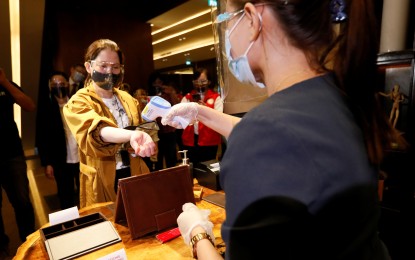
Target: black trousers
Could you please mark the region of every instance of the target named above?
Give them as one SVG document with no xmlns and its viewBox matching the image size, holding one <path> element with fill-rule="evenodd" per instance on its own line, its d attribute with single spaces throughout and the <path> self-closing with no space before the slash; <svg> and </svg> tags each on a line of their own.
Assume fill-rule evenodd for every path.
<svg viewBox="0 0 415 260">
<path fill-rule="evenodd" d="M 27 165 L 24 155 L 8 159 L 0 158 L 0 185 L 5 191 L 10 202 L 14 209 L 16 221 L 18 227 L 20 239 L 25 242 L 27 236 L 35 231 L 35 223 L 34 210 L 30 200 L 29 183 L 27 176 Z M 7 235 L 5 233 L 2 215 L 0 213 L 0 246 L 8 244 L 9 240 Z M 1 209 L 2 193 L 0 190 L 0 207 Z"/>
<path fill-rule="evenodd" d="M 65 209 L 76 206 L 78 205 L 79 195 L 79 183 L 80 167 L 79 163 L 63 163 L 65 164 L 53 165 L 54 171 L 54 175 L 57 186 L 58 195 L 61 209 Z"/>
<path fill-rule="evenodd" d="M 159 131 L 158 135 L 160 140 L 158 142 L 158 157 L 156 165 L 155 170 L 160 170 L 164 168 L 164 161 L 165 159 L 166 166 L 167 168 L 171 167 L 176 166 L 177 162 L 177 149 L 176 136 L 175 132 L 165 133 L 160 133 Z"/>
<path fill-rule="evenodd" d="M 211 160 L 215 160 L 217 156 L 218 149 L 219 145 L 211 146 L 199 146 L 198 143 L 198 135 L 195 135 L 194 138 L 195 142 L 194 146 L 184 146 L 184 150 L 188 150 L 188 157 L 189 159 L 194 165 L 198 163 Z"/>
</svg>

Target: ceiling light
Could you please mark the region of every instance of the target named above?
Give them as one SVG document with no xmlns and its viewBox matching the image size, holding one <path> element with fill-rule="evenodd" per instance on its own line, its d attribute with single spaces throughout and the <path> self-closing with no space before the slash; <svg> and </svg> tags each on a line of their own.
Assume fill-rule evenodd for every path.
<svg viewBox="0 0 415 260">
<path fill-rule="evenodd" d="M 207 22 L 185 30 L 179 32 L 174 34 L 172 34 L 168 36 L 153 42 L 152 41 L 152 45 L 154 45 L 168 40 L 181 35 L 188 33 L 206 26 L 209 26 L 213 23 L 211 22 Z"/>
<path fill-rule="evenodd" d="M 153 35 L 154 35 L 163 31 L 181 24 L 190 20 L 192 20 L 206 14 L 211 12 L 211 9 L 208 9 L 199 13 L 197 13 L 191 16 L 170 25 L 155 31 L 150 34 Z"/>
<path fill-rule="evenodd" d="M 172 56 L 180 53 L 184 53 L 189 52 L 196 49 L 202 48 L 208 46 L 213 46 L 214 43 L 213 40 L 209 40 L 211 41 L 200 42 L 199 44 L 190 45 L 186 48 L 187 47 L 182 47 L 175 50 L 172 49 L 172 50 L 167 53 L 161 53 L 163 54 L 155 53 L 153 55 L 153 60 L 157 60 L 167 56 Z"/>
</svg>

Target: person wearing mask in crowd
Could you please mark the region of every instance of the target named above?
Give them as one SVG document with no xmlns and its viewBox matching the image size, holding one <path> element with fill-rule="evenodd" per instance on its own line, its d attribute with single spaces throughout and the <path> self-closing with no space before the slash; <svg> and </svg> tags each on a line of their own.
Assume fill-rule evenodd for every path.
<svg viewBox="0 0 415 260">
<path fill-rule="evenodd" d="M 270 257 L 277 259 L 391 259 L 388 251 L 378 235 L 379 207 L 377 189 L 380 164 L 385 151 L 395 142 L 404 150 L 405 142 L 390 124 L 376 97 L 378 34 L 373 0 L 330 1 L 326 0 L 227 0 L 225 13 L 218 15 L 215 23 L 225 31 L 225 51 L 230 71 L 239 81 L 267 89 L 268 97 L 264 102 L 249 111 L 241 119 L 192 102 L 175 105 L 162 119 L 162 123 L 180 127 L 174 116 L 181 116 L 192 122 L 198 120 L 228 138 L 227 150 L 221 162 L 220 183 L 226 195 L 226 219 L 220 229 L 226 248 L 225 259 L 266 259 Z M 212 224 L 209 220 L 209 213 L 191 203 L 183 205 L 183 211 L 177 220 L 182 236 L 187 243 L 191 242 L 198 259 L 221 259 L 213 245 Z M 344 20 L 337 28 L 330 22 Z"/>
<path fill-rule="evenodd" d="M 195 165 L 202 162 L 216 159 L 219 145 L 222 142 L 221 135 L 207 126 L 202 122 L 196 121 L 194 124 L 190 125 L 183 130 L 182 139 L 184 149 L 189 151 L 188 156 L 189 160 Z M 212 90 L 211 83 L 208 70 L 205 68 L 197 68 L 193 75 L 193 81 L 192 81 L 194 88 L 191 92 L 186 94 L 180 102 L 196 102 L 201 105 L 215 110 L 219 112 L 223 112 L 223 103 L 220 95 Z"/>
<path fill-rule="evenodd" d="M 177 144 L 176 139 L 175 128 L 170 126 L 165 126 L 161 124 L 161 119 L 160 117 L 156 119 L 159 129 L 158 134 L 159 140 L 157 144 L 158 145 L 157 160 L 155 164 L 155 170 L 160 170 L 166 167 L 167 168 L 171 167 L 176 166 L 177 162 Z M 155 93 L 155 95 L 160 96 L 172 105 L 177 104 L 179 101 L 176 94 L 175 88 L 168 84 L 167 76 L 156 72 L 151 74 L 149 78 L 150 86 L 151 93 Z"/>
<path fill-rule="evenodd" d="M 150 156 L 156 152 L 156 146 L 151 136 L 143 130 L 130 130 L 124 128 L 137 126 L 143 122 L 138 101 L 126 92 L 118 89 L 123 82 L 125 57 L 121 49 L 114 41 L 107 39 L 100 39 L 93 42 L 87 49 L 85 55 L 85 66 L 88 73 L 84 88 L 79 90 L 62 109 L 67 123 L 79 146 L 80 166 L 80 208 L 100 202 L 115 201 L 119 179 L 149 172 L 148 168 L 141 158 Z"/>
<path fill-rule="evenodd" d="M 84 65 L 82 63 L 78 63 L 71 66 L 70 70 L 69 85 L 69 97 L 70 97 L 74 94 L 80 89 L 84 87 L 84 83 L 87 75 L 87 72 Z"/>
<path fill-rule="evenodd" d="M 139 101 L 141 110 L 143 110 L 147 104 L 149 100 L 149 98 L 148 94 L 146 90 L 142 88 L 139 88 L 135 91 L 134 92 L 133 97 L 137 99 Z"/>
<path fill-rule="evenodd" d="M 45 169 L 45 174 L 47 178 L 56 180 L 58 196 L 60 204 L 60 208 L 64 209 L 76 206 L 79 195 L 79 163 L 78 146 L 74 137 L 68 127 L 62 112 L 64 105 L 69 101 L 69 84 L 67 75 L 63 72 L 59 71 L 53 71 L 49 77 L 48 86 L 49 93 L 48 97 L 38 104 L 37 120 L 36 125 L 36 142 L 40 158 L 41 164 Z"/>
<path fill-rule="evenodd" d="M 19 234 L 21 241 L 25 241 L 27 236 L 35 231 L 35 219 L 33 206 L 30 199 L 29 181 L 27 175 L 27 166 L 22 144 L 18 129 L 14 119 L 14 104 L 18 105 L 25 111 L 32 112 L 36 109 L 36 105 L 30 97 L 26 95 L 18 85 L 7 78 L 4 70 L 0 67 L 0 136 L 2 136 L 0 155 L 0 184 L 13 207 Z M 9 254 L 9 238 L 5 232 L 3 219 L 0 211 L 0 254 Z M 0 191 L 0 208 L 2 199 L 2 191 Z"/>
</svg>

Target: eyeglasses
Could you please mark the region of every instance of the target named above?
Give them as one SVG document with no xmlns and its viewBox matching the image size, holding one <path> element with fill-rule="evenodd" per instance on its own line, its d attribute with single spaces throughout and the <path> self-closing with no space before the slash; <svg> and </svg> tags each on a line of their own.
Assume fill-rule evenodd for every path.
<svg viewBox="0 0 415 260">
<path fill-rule="evenodd" d="M 208 80 L 194 80 L 192 81 L 193 85 L 207 85 L 211 82 Z"/>
<path fill-rule="evenodd" d="M 107 72 L 111 71 L 117 74 L 120 73 L 124 66 L 124 65 L 117 63 L 108 62 L 102 61 L 90 60 L 91 66 L 94 62 L 97 69 L 98 68 L 99 71 L 103 71 Z"/>
</svg>

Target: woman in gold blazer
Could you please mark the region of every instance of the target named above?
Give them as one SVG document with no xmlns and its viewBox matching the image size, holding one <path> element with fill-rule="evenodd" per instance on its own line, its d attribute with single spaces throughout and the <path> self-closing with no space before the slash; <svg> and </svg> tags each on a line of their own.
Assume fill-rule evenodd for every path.
<svg viewBox="0 0 415 260">
<path fill-rule="evenodd" d="M 151 136 L 143 131 L 124 129 L 129 126 L 136 126 L 143 122 L 139 102 L 128 93 L 117 88 L 122 83 L 124 71 L 123 65 L 124 59 L 123 53 L 115 42 L 107 39 L 100 39 L 90 45 L 85 55 L 85 66 L 88 72 L 85 87 L 77 92 L 69 101 L 63 110 L 66 121 L 79 146 L 80 166 L 80 208 L 100 202 L 115 201 L 116 196 L 118 179 L 150 172 L 141 157 L 147 157 L 153 155 L 156 151 L 156 146 Z"/>
</svg>

